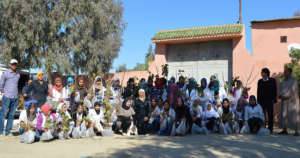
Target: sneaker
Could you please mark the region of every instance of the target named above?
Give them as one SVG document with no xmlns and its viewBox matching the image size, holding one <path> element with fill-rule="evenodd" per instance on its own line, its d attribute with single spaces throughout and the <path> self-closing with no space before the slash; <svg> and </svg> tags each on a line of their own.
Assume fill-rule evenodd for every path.
<svg viewBox="0 0 300 158">
<path fill-rule="evenodd" d="M 297 132 L 295 132 L 294 136 L 299 136 L 299 133 Z"/>
<path fill-rule="evenodd" d="M 2 134 L 0 134 L 0 137 L 4 137 L 4 135 Z"/>
</svg>

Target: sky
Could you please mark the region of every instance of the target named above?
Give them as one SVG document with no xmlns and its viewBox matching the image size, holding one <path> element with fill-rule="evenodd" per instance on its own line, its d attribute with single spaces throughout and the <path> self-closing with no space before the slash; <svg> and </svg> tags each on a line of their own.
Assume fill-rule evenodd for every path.
<svg viewBox="0 0 300 158">
<path fill-rule="evenodd" d="M 138 62 L 143 64 L 145 55 L 151 43 L 154 49 L 155 45 L 150 41 L 157 31 L 162 30 L 196 27 L 227 24 L 233 24 L 237 23 L 239 16 L 239 0 L 123 0 L 124 13 L 123 14 L 123 19 L 127 24 L 123 37 L 123 43 L 118 57 L 114 61 L 113 68 L 110 72 L 115 72 L 115 70 L 119 65 L 126 64 L 129 69 L 133 68 Z M 251 37 L 251 21 L 256 20 L 263 20 L 281 18 L 287 18 L 292 17 L 295 11 L 300 10 L 300 0 L 242 0 L 242 23 L 245 24 L 246 32 L 246 47 L 252 52 Z"/>
</svg>

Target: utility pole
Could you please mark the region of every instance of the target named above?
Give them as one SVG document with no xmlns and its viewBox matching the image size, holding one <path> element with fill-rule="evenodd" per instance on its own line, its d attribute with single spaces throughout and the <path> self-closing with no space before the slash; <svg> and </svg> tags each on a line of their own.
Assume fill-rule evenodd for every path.
<svg viewBox="0 0 300 158">
<path fill-rule="evenodd" d="M 242 0 L 239 0 L 239 24 L 243 23 L 242 22 Z"/>
</svg>

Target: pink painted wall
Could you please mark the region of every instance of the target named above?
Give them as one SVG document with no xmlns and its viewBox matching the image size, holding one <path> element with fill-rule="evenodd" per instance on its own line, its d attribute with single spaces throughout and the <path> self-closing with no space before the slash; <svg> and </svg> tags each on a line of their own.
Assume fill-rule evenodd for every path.
<svg viewBox="0 0 300 158">
<path fill-rule="evenodd" d="M 253 52 L 252 57 L 255 64 L 255 68 L 254 72 L 257 77 L 255 78 L 256 82 L 260 78 L 260 72 L 262 68 L 267 67 L 270 69 L 272 77 L 279 73 L 283 71 L 285 64 L 290 62 L 290 58 L 288 52 L 288 45 L 295 43 L 300 43 L 300 19 L 292 19 L 294 20 L 275 21 L 259 23 L 252 23 L 252 42 Z M 280 36 L 287 36 L 287 43 L 280 43 Z M 255 83 L 252 88 L 256 90 L 257 86 Z"/>
<path fill-rule="evenodd" d="M 162 44 L 156 43 L 155 52 L 155 59 L 154 61 L 149 63 L 149 72 L 151 72 L 151 73 L 156 75 L 157 73 L 159 76 L 163 76 L 161 75 L 162 73 L 162 65 L 166 64 L 166 55 L 167 49 L 166 51 L 167 47 L 166 44 Z"/>
<path fill-rule="evenodd" d="M 254 88 L 252 88 L 257 81 L 247 79 L 251 76 L 250 74 L 251 70 L 255 67 L 255 63 L 252 56 L 250 55 L 250 51 L 248 50 L 246 50 L 246 44 L 245 27 L 243 27 L 242 37 L 233 39 L 233 77 L 237 77 L 238 76 L 240 80 L 244 83 L 244 86 L 251 87 L 251 89 L 250 93 L 253 94 L 254 90 Z"/>
</svg>

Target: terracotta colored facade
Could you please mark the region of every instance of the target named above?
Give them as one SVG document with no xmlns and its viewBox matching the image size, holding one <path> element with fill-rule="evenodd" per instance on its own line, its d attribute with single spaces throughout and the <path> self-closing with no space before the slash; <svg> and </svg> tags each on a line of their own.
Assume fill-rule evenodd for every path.
<svg viewBox="0 0 300 158">
<path fill-rule="evenodd" d="M 162 65 L 167 64 L 167 50 L 168 44 L 176 44 L 185 43 L 202 42 L 222 40 L 231 39 L 233 46 L 232 62 L 233 76 L 239 76 L 246 87 L 251 87 L 249 94 L 256 95 L 257 82 L 260 77 L 260 72 L 262 68 L 267 67 L 270 69 L 272 75 L 277 74 L 283 71 L 284 64 L 290 62 L 290 58 L 288 54 L 288 46 L 295 43 L 300 44 L 300 18 L 292 18 L 288 19 L 279 19 L 263 21 L 252 21 L 252 42 L 253 52 L 250 56 L 250 51 L 246 49 L 246 42 L 245 29 L 244 25 L 242 32 L 238 34 L 217 35 L 211 36 L 205 36 L 190 38 L 160 40 L 152 40 L 156 44 L 155 51 L 155 60 L 149 63 L 149 72 L 146 71 L 135 71 L 123 73 L 116 73 L 111 75 L 111 78 L 118 77 L 123 81 L 122 85 L 126 85 L 126 81 L 131 77 L 143 78 L 147 78 L 150 72 L 152 73 L 161 75 Z M 282 35 L 287 37 L 287 41 L 282 43 L 281 39 Z"/>
</svg>

